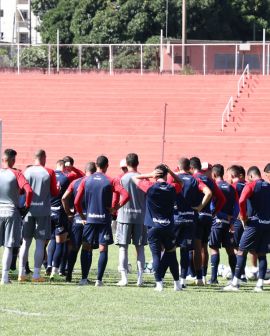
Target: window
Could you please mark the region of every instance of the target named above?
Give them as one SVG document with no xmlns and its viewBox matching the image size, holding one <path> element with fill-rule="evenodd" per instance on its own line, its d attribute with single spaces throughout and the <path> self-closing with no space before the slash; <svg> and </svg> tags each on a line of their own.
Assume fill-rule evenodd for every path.
<svg viewBox="0 0 270 336">
<path fill-rule="evenodd" d="M 24 20 L 28 20 L 28 11 L 26 10 L 21 10 L 20 13 L 21 11 L 21 15 Z"/>
<path fill-rule="evenodd" d="M 19 43 L 28 43 L 28 33 L 20 33 L 19 36 Z"/>
<path fill-rule="evenodd" d="M 0 9 L 0 17 L 3 17 L 4 15 L 4 10 Z"/>
</svg>

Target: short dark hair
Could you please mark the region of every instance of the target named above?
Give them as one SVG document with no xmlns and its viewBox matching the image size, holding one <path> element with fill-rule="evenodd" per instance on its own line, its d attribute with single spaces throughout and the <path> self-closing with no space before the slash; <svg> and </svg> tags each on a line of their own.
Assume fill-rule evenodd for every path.
<svg viewBox="0 0 270 336">
<path fill-rule="evenodd" d="M 167 167 L 163 164 L 161 164 L 157 166 L 156 165 L 155 170 L 159 170 L 163 172 L 161 173 L 160 177 L 163 178 L 166 176 L 167 176 L 168 172 L 168 171 Z"/>
<path fill-rule="evenodd" d="M 213 164 L 212 172 L 213 174 L 214 172 L 215 176 L 219 177 L 223 177 L 224 175 L 224 166 L 220 164 L 215 164 L 214 166 Z"/>
<path fill-rule="evenodd" d="M 269 173 L 270 171 L 270 163 L 269 163 L 265 166 L 264 171 L 265 173 Z"/>
<path fill-rule="evenodd" d="M 35 154 L 35 158 L 40 160 L 41 159 L 46 157 L 46 153 L 45 150 L 41 149 L 39 149 Z"/>
<path fill-rule="evenodd" d="M 126 157 L 126 162 L 127 166 L 134 168 L 138 166 L 139 165 L 139 161 L 138 156 L 136 153 L 129 153 Z"/>
<path fill-rule="evenodd" d="M 191 168 L 201 170 L 201 168 L 202 168 L 200 159 L 197 157 L 193 157 L 191 158 L 190 159 L 190 166 Z"/>
<path fill-rule="evenodd" d="M 74 164 L 74 159 L 70 156 L 65 156 L 63 159 L 63 160 L 65 163 L 68 162 L 73 166 Z"/>
<path fill-rule="evenodd" d="M 107 157 L 103 155 L 99 156 L 98 155 L 96 162 L 96 166 L 100 168 L 101 169 L 107 168 L 105 167 L 108 165 L 109 161 Z"/>
<path fill-rule="evenodd" d="M 248 175 L 254 174 L 256 176 L 261 177 L 261 173 L 258 167 L 256 166 L 252 166 L 248 169 L 247 174 Z"/>
<path fill-rule="evenodd" d="M 190 160 L 187 158 L 186 157 L 182 157 L 181 159 L 180 157 L 178 164 L 180 169 L 181 169 L 185 171 L 189 171 L 190 167 Z"/>
<path fill-rule="evenodd" d="M 64 160 L 60 159 L 56 162 L 57 165 L 64 166 L 65 164 Z"/>
<path fill-rule="evenodd" d="M 246 173 L 246 172 L 243 166 L 240 165 L 238 166 L 239 170 L 239 175 L 242 175 L 245 179 Z"/>
<path fill-rule="evenodd" d="M 90 172 L 91 174 L 95 173 L 97 169 L 96 170 L 96 166 L 95 162 L 88 162 L 85 166 L 85 172 Z"/>
<path fill-rule="evenodd" d="M 237 165 L 234 165 L 230 166 L 227 170 L 232 172 L 232 175 L 235 177 L 239 177 L 240 175 L 240 167 Z"/>
<path fill-rule="evenodd" d="M 16 159 L 15 158 L 17 154 L 17 153 L 14 149 L 8 148 L 9 149 L 5 149 L 4 154 L 4 155 L 8 160 L 12 159 Z"/>
</svg>

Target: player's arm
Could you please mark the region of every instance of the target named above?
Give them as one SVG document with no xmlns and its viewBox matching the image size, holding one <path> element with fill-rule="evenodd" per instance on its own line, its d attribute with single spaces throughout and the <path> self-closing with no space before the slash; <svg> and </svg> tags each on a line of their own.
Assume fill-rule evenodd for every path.
<svg viewBox="0 0 270 336">
<path fill-rule="evenodd" d="M 73 213 L 70 208 L 70 202 L 69 202 L 73 192 L 74 188 L 74 183 L 71 183 L 65 192 L 62 197 L 62 201 L 63 207 L 66 213 L 69 218 L 72 218 L 74 214 Z"/>
<path fill-rule="evenodd" d="M 156 171 L 153 171 L 152 173 L 137 175 L 133 176 L 132 179 L 133 181 L 137 186 L 140 189 L 144 192 L 147 193 L 148 189 L 155 183 L 149 181 L 149 178 L 154 178 L 156 175 Z"/>
<path fill-rule="evenodd" d="M 226 202 L 226 199 L 223 193 L 219 188 L 215 182 L 214 181 L 214 186 L 213 195 L 215 199 L 215 210 L 213 214 L 214 215 L 215 215 L 221 211 L 221 210 L 224 206 Z"/>
<path fill-rule="evenodd" d="M 52 169 L 45 168 L 50 176 L 50 190 L 51 196 L 55 197 L 58 196 L 58 195 L 60 191 L 60 184 L 57 183 L 57 181 L 55 173 Z"/>
<path fill-rule="evenodd" d="M 193 209 L 199 212 L 209 203 L 212 197 L 212 192 L 208 186 L 199 179 L 196 179 L 198 183 L 198 188 L 204 195 L 204 196 L 200 205 Z"/>
<path fill-rule="evenodd" d="M 20 213 L 23 219 L 25 217 L 28 212 L 31 205 L 33 195 L 33 191 L 30 185 L 25 177 L 20 171 L 14 170 L 13 169 L 14 174 L 15 174 L 20 191 L 24 191 L 25 195 L 25 202 L 24 207 L 20 208 Z"/>
<path fill-rule="evenodd" d="M 246 225 L 245 224 L 247 220 L 247 212 L 246 207 L 247 201 L 252 195 L 253 194 L 256 183 L 257 182 L 253 182 L 245 185 L 241 194 L 239 201 L 240 214 L 239 215 L 240 219 L 244 225 Z"/>
<path fill-rule="evenodd" d="M 82 205 L 82 201 L 85 190 L 85 179 L 83 179 L 78 188 L 74 203 L 75 208 L 78 214 L 79 214 L 83 221 L 87 220 L 86 219 L 85 215 L 83 213 Z"/>
<path fill-rule="evenodd" d="M 85 175 L 82 171 L 77 168 L 73 166 L 71 167 L 71 171 L 75 173 L 76 174 L 76 178 L 80 178 L 85 176 Z"/>
<path fill-rule="evenodd" d="M 115 205 L 114 204 L 110 210 L 111 213 L 114 213 L 127 203 L 129 201 L 130 197 L 126 189 L 121 185 L 119 180 L 117 179 L 116 179 L 112 181 L 113 193 L 115 193 L 119 195 L 119 199 L 117 203 Z"/>
</svg>

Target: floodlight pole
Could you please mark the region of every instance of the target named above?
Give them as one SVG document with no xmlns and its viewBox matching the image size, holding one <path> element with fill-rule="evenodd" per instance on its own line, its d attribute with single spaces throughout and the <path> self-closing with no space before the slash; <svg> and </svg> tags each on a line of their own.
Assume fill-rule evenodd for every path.
<svg viewBox="0 0 270 336">
<path fill-rule="evenodd" d="M 186 0 L 182 0 L 182 70 L 184 70 L 185 64 L 185 56 L 186 58 L 185 51 L 185 46 L 187 38 L 186 37 L 186 4 Z"/>
</svg>

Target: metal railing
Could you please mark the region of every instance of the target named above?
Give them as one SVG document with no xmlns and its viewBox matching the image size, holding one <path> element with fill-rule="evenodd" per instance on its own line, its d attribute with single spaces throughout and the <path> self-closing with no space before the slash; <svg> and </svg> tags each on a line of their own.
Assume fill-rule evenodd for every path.
<svg viewBox="0 0 270 336">
<path fill-rule="evenodd" d="M 240 97 L 241 91 L 241 90 L 245 85 L 245 83 L 246 75 L 248 79 L 250 74 L 249 68 L 249 64 L 247 64 L 240 78 L 239 79 L 237 87 L 237 97 Z"/>
<path fill-rule="evenodd" d="M 233 97 L 231 96 L 222 114 L 221 129 L 222 133 L 224 131 L 225 123 L 225 121 L 229 122 L 230 112 L 234 111 L 233 110 Z"/>
<path fill-rule="evenodd" d="M 136 72 L 142 74 L 150 72 L 166 73 L 174 75 L 177 74 L 232 74 L 236 75 L 242 73 L 247 63 L 252 72 L 262 74 L 270 74 L 270 43 L 263 44 L 261 43 L 203 43 L 181 44 L 168 41 L 160 44 L 87 44 L 38 44 L 34 45 L 24 44 L 8 44 L 0 43 L 0 71 L 18 71 L 16 72 L 37 70 L 47 74 L 70 71 L 74 72 L 105 71 L 112 75 L 118 72 Z M 185 48 L 185 68 L 182 67 L 182 48 Z"/>
</svg>

